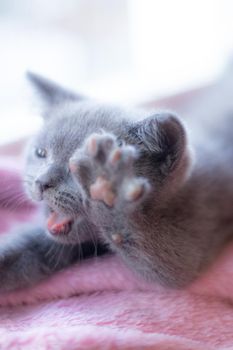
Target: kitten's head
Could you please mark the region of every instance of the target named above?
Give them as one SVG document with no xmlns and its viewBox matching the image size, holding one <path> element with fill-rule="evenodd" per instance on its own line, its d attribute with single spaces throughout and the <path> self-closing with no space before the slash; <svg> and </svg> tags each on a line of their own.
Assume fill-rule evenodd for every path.
<svg viewBox="0 0 233 350">
<path fill-rule="evenodd" d="M 187 172 L 186 141 L 184 128 L 176 117 L 166 113 L 149 116 L 144 112 L 136 113 L 140 121 L 133 120 L 134 113 L 119 108 L 99 104 L 67 90 L 37 75 L 31 73 L 27 75 L 38 93 L 42 107 L 43 127 L 31 141 L 27 150 L 26 173 L 26 191 L 32 199 L 46 203 L 48 232 L 56 239 L 64 243 L 78 243 L 91 237 L 96 229 L 94 223 L 88 218 L 86 205 L 81 184 L 73 178 L 69 168 L 69 161 L 75 151 L 81 147 L 86 137 L 95 132 L 99 132 L 103 130 L 114 133 L 119 139 L 135 145 L 139 151 L 139 157 L 135 169 L 138 174 L 148 177 L 158 189 L 157 194 L 161 188 L 167 188 L 181 182 Z"/>
</svg>

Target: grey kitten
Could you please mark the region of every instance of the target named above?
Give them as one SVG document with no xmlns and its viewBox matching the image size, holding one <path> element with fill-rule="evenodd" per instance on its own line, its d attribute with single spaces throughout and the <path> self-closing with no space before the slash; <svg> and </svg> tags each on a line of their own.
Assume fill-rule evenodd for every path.
<svg viewBox="0 0 233 350">
<path fill-rule="evenodd" d="M 31 73 L 27 75 L 41 97 L 44 126 L 28 146 L 25 175 L 26 191 L 32 199 L 44 202 L 46 220 L 39 227 L 25 229 L 13 237 L 1 241 L 0 260 L 0 270 L 1 290 L 10 290 L 30 285 L 75 262 L 82 255 L 89 256 L 110 251 L 119 254 L 128 266 L 148 280 L 155 281 L 170 287 L 181 287 L 191 282 L 214 257 L 225 242 L 232 236 L 233 218 L 232 212 L 233 192 L 232 172 L 233 150 L 231 144 L 231 133 L 223 131 L 217 133 L 215 128 L 210 127 L 188 136 L 185 128 L 179 117 L 167 112 L 154 113 L 140 110 L 126 110 L 114 106 L 102 105 L 71 92 L 37 75 Z M 194 150 L 195 158 L 190 150 L 190 143 Z M 195 130 L 192 119 L 189 124 Z M 197 122 L 199 128 L 203 127 Z"/>
</svg>

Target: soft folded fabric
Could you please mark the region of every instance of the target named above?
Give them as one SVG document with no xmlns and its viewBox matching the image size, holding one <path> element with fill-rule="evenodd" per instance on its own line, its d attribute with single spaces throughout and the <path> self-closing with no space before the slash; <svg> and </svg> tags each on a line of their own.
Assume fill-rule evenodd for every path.
<svg viewBox="0 0 233 350">
<path fill-rule="evenodd" d="M 159 285 L 147 283 L 127 268 L 117 256 L 112 255 L 94 258 L 78 263 L 69 268 L 54 275 L 31 288 L 4 294 L 0 294 L 0 349 L 136 349 L 170 349 L 183 350 L 233 349 L 233 243 L 231 243 L 223 251 L 213 264 L 188 288 L 181 290 L 172 290 L 164 288 Z M 0 229 L 3 234 L 7 234 L 12 227 L 17 226 L 26 221 L 33 221 L 38 217 L 38 209 L 28 201 L 23 192 L 20 172 L 15 165 L 13 159 L 1 158 L 0 163 Z"/>
</svg>

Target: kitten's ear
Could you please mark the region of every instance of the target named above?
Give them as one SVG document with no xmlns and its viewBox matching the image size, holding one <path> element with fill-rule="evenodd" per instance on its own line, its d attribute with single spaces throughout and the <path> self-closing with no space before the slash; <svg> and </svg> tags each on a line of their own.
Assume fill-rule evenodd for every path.
<svg viewBox="0 0 233 350">
<path fill-rule="evenodd" d="M 67 101 L 78 101 L 84 99 L 84 97 L 62 87 L 46 78 L 32 72 L 27 72 L 26 74 L 27 78 L 32 85 L 35 89 L 39 98 L 39 101 L 41 105 L 41 112 L 43 117 L 45 118 L 49 117 L 50 112 L 53 107 Z"/>
<path fill-rule="evenodd" d="M 187 147 L 186 132 L 183 125 L 177 117 L 170 113 L 164 112 L 163 113 L 159 113 L 145 119 L 135 125 L 131 131 L 131 135 L 134 136 L 134 140 L 143 151 L 148 152 L 148 151 L 152 154 L 157 166 L 159 166 L 162 174 L 167 175 L 181 166 L 187 165 Z"/>
</svg>

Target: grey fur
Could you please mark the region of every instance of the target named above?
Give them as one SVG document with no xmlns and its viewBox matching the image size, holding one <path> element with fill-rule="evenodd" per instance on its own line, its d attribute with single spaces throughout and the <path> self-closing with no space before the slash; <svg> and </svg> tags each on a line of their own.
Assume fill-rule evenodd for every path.
<svg viewBox="0 0 233 350">
<path fill-rule="evenodd" d="M 72 263 L 80 253 L 80 243 L 97 242 L 120 255 L 129 266 L 149 280 L 159 282 L 170 287 L 181 287 L 191 282 L 216 255 L 225 242 L 232 237 L 232 228 L 233 218 L 231 209 L 233 198 L 232 172 L 233 154 L 231 142 L 232 134 L 223 132 L 216 134 L 214 127 L 202 131 L 204 137 L 187 136 L 184 125 L 178 117 L 168 112 L 155 113 L 139 110 L 126 110 L 118 107 L 99 104 L 69 92 L 46 80 L 31 73 L 30 78 L 44 102 L 44 126 L 28 147 L 25 177 L 27 184 L 26 189 L 31 198 L 44 202 L 47 214 L 51 209 L 73 219 L 73 223 L 68 235 L 62 234 L 55 236 L 55 243 L 46 229 L 30 230 L 9 242 L 1 242 L 0 263 L 1 289 L 8 290 L 31 284 Z M 90 187 L 102 178 L 106 179 L 114 196 L 113 205 L 109 205 L 103 200 L 93 198 Z M 127 194 L 132 183 L 142 188 L 140 198 L 128 200 Z M 45 256 L 54 244 L 57 250 L 51 262 Z M 39 158 L 34 154 L 37 148 L 46 149 L 46 158 Z M 121 159 L 113 165 L 110 160 L 115 151 L 121 153 Z M 97 148 L 92 152 L 88 152 L 88 143 L 93 137 Z M 194 150 L 195 156 L 193 160 L 190 144 Z M 70 172 L 70 163 L 76 167 Z M 193 128 L 193 119 L 189 123 Z"/>
</svg>

